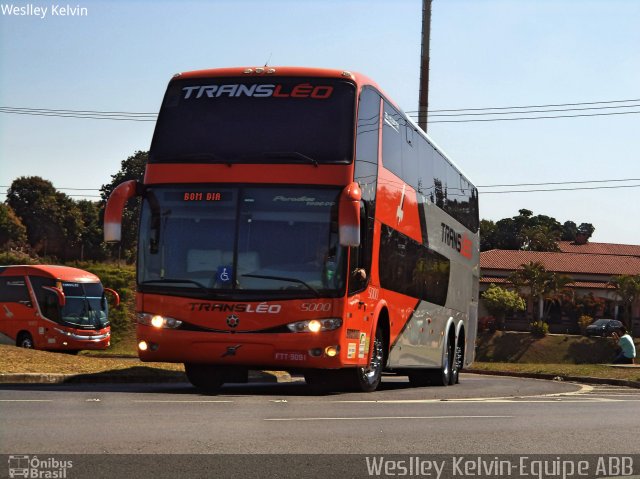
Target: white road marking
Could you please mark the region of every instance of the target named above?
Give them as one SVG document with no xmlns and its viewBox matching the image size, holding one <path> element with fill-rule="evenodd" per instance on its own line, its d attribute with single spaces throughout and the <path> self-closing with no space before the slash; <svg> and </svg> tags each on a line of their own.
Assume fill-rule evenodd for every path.
<svg viewBox="0 0 640 479">
<path fill-rule="evenodd" d="M 53 402 L 53 400 L 45 399 L 0 399 L 0 402 Z"/>
<path fill-rule="evenodd" d="M 229 400 L 134 400 L 131 402 L 138 403 L 186 403 L 184 404 L 191 403 L 231 403 L 235 401 Z"/>
<path fill-rule="evenodd" d="M 580 389 L 575 391 L 526 396 L 513 396 L 491 397 L 464 398 L 448 399 L 436 399 L 396 400 L 337 400 L 331 401 L 337 403 L 369 403 L 410 404 L 414 403 L 418 404 L 422 403 L 462 402 L 526 402 L 522 400 L 541 398 L 558 398 L 584 395 L 592 392 L 594 388 L 589 385 L 580 385 Z"/>
<path fill-rule="evenodd" d="M 463 415 L 459 416 L 386 416 L 364 417 L 331 417 L 287 418 L 265 418 L 264 421 L 347 421 L 370 420 L 400 420 L 433 419 L 437 420 L 444 419 L 473 419 L 477 418 L 498 419 L 510 419 L 514 416 L 481 416 L 475 415 L 471 416 L 467 415 Z"/>
</svg>

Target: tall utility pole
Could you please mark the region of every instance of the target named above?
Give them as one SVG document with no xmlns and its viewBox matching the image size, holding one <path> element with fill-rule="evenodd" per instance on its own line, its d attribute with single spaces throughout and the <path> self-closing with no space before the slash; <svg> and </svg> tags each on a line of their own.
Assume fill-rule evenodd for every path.
<svg viewBox="0 0 640 479">
<path fill-rule="evenodd" d="M 432 0 L 423 0 L 422 25 L 422 44 L 421 55 L 420 78 L 419 107 L 419 113 L 418 124 L 423 131 L 427 132 L 428 97 L 429 77 L 429 50 L 431 15 L 431 10 Z"/>
</svg>

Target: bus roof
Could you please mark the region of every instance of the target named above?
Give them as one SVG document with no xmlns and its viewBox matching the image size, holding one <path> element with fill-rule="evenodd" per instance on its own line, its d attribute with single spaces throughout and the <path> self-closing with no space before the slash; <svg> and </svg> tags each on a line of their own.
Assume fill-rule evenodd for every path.
<svg viewBox="0 0 640 479">
<path fill-rule="evenodd" d="M 12 265 L 8 266 L 0 266 L 0 276 L 19 275 L 31 275 L 49 277 L 57 280 L 88 283 L 100 282 L 100 279 L 95 275 L 89 272 L 76 268 L 57 265 Z"/>
<path fill-rule="evenodd" d="M 380 90 L 377 84 L 365 75 L 352 71 L 335 69 L 304 67 L 278 66 L 266 66 L 262 67 L 238 67 L 207 69 L 184 72 L 175 74 L 171 80 L 220 77 L 306 77 L 348 79 L 353 81 L 361 86 L 365 84 L 374 86 Z"/>
</svg>

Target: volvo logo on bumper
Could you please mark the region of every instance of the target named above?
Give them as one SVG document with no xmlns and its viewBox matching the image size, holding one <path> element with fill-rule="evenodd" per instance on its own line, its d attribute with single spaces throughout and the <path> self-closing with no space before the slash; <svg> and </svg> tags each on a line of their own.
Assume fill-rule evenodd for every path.
<svg viewBox="0 0 640 479">
<path fill-rule="evenodd" d="M 232 328 L 234 328 L 238 326 L 239 322 L 239 317 L 236 315 L 232 314 L 228 316 L 227 315 L 226 321 L 227 325 Z"/>
</svg>

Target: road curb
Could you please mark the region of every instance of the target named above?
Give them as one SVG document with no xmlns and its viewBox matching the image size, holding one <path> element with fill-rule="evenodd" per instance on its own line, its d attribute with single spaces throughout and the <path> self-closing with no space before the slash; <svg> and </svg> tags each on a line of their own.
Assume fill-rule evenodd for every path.
<svg viewBox="0 0 640 479">
<path fill-rule="evenodd" d="M 91 383 L 189 383 L 184 373 L 178 371 L 174 372 L 170 371 L 145 374 L 118 374 L 117 370 L 102 373 L 80 374 L 38 373 L 0 373 L 0 384 L 68 384 Z M 289 382 L 293 380 L 288 373 L 265 371 L 249 371 L 248 383 L 270 383 Z"/>
<path fill-rule="evenodd" d="M 534 373 L 525 373 L 502 371 L 488 371 L 475 369 L 471 368 L 472 369 L 464 369 L 463 372 L 468 373 L 483 375 L 518 377 L 549 380 L 563 381 L 578 382 L 588 384 L 604 384 L 636 388 L 640 388 L 640 382 L 622 379 L 589 377 L 554 374 Z"/>
</svg>

